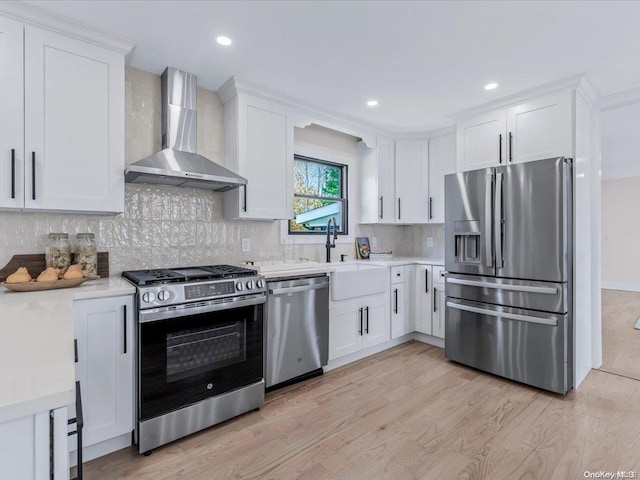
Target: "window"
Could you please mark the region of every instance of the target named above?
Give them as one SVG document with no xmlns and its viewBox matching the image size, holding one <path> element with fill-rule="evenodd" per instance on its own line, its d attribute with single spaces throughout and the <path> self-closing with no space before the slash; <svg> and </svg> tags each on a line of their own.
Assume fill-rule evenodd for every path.
<svg viewBox="0 0 640 480">
<path fill-rule="evenodd" d="M 288 234 L 325 234 L 328 222 L 331 217 L 335 220 L 337 232 L 344 235 L 348 233 L 347 202 L 347 166 L 307 157 L 296 155 L 294 159 L 294 219 L 289 221 Z"/>
</svg>

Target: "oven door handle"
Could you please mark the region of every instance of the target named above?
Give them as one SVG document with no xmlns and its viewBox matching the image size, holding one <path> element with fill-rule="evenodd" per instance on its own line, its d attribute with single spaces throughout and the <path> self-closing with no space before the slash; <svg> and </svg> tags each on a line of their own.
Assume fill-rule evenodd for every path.
<svg viewBox="0 0 640 480">
<path fill-rule="evenodd" d="M 146 310 L 139 311 L 139 323 L 144 323 L 169 319 L 179 317 L 208 313 L 262 304 L 266 303 L 266 297 L 263 293 L 258 295 L 247 296 L 230 299 L 226 299 L 222 302 L 218 301 L 200 302 L 190 305 L 180 305 L 176 307 L 162 307 Z"/>
</svg>

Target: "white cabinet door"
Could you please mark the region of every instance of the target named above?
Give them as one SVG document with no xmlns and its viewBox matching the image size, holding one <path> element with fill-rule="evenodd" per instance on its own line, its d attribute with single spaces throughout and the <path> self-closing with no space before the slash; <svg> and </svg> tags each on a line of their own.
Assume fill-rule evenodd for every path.
<svg viewBox="0 0 640 480">
<path fill-rule="evenodd" d="M 0 208 L 22 208 L 24 204 L 23 184 L 24 146 L 24 102 L 23 90 L 24 86 L 23 67 L 23 24 L 14 20 L 4 17 L 0 17 Z"/>
<path fill-rule="evenodd" d="M 390 289 L 391 295 L 391 338 L 396 338 L 404 335 L 407 333 L 405 323 L 405 283 L 392 284 Z"/>
<path fill-rule="evenodd" d="M 395 188 L 396 194 L 396 223 L 427 223 L 428 216 L 428 141 L 396 141 L 396 159 L 395 164 L 396 184 Z"/>
<path fill-rule="evenodd" d="M 249 180 L 246 188 L 240 188 L 224 193 L 224 217 L 231 219 L 289 219 L 293 217 L 293 123 L 288 117 L 288 112 L 284 107 L 244 94 L 238 94 L 225 105 L 225 166 Z"/>
<path fill-rule="evenodd" d="M 363 299 L 365 310 L 365 333 L 363 337 L 363 348 L 370 347 L 384 342 L 390 340 L 390 328 L 389 305 L 386 294 L 381 294 Z"/>
<path fill-rule="evenodd" d="M 428 174 L 429 184 L 429 223 L 444 223 L 444 176 L 456 172 L 456 135 L 452 133 L 453 134 L 436 137 L 429 139 L 429 170 Z"/>
<path fill-rule="evenodd" d="M 361 301 L 332 302 L 330 316 L 329 361 L 348 354 L 356 352 L 362 349 L 362 343 L 364 323 L 364 308 Z"/>
<path fill-rule="evenodd" d="M 444 284 L 435 284 L 433 291 L 433 298 L 432 323 L 432 335 L 443 339 L 445 335 L 445 310 L 446 312 L 445 304 L 446 300 Z"/>
<path fill-rule="evenodd" d="M 415 330 L 422 333 L 432 335 L 432 267 L 429 265 L 417 265 L 415 279 L 415 300 L 416 322 Z"/>
<path fill-rule="evenodd" d="M 496 110 L 466 119 L 457 124 L 457 171 L 465 171 L 498 165 L 505 160 L 506 130 L 506 115 L 505 110 Z"/>
<path fill-rule="evenodd" d="M 377 146 L 373 149 L 367 147 L 363 142 L 359 142 L 358 149 L 360 180 L 360 223 L 395 223 L 395 152 L 393 140 L 383 137 L 377 137 Z"/>
<path fill-rule="evenodd" d="M 27 24 L 25 28 L 25 93 L 24 100 L 25 122 L 25 207 L 33 209 L 98 212 L 122 212 L 124 205 L 124 57 L 116 52 Z"/>
<path fill-rule="evenodd" d="M 134 368 L 134 345 L 133 296 L 116 297 L 76 301 L 74 305 L 76 334 L 78 346 L 77 378 L 80 382 L 82 395 L 84 419 L 83 443 L 85 447 L 131 432 L 134 426 L 134 403 L 133 390 Z M 75 442 L 71 442 L 70 447 L 75 448 Z"/>
<path fill-rule="evenodd" d="M 507 122 L 508 162 L 513 163 L 524 162 L 560 156 L 573 157 L 572 112 L 572 96 L 570 92 L 565 91 L 554 94 L 547 95 L 511 108 L 507 109 Z"/>
</svg>

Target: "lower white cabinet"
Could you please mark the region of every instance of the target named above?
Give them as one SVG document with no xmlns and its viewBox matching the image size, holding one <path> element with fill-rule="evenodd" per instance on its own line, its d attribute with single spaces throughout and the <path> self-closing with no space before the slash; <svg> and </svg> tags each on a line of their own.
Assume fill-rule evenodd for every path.
<svg viewBox="0 0 640 480">
<path fill-rule="evenodd" d="M 67 480 L 69 476 L 69 471 L 67 451 L 67 409 L 63 408 L 42 412 L 5 423 L 0 424 L 0 478 L 14 480 Z"/>
<path fill-rule="evenodd" d="M 134 346 L 133 297 L 132 295 L 74 301 L 75 328 L 77 344 L 76 380 L 80 381 L 84 417 L 83 446 L 88 447 L 130 433 L 134 427 Z M 69 451 L 76 450 L 76 437 L 69 438 Z M 75 417 L 75 406 L 69 406 L 70 416 Z"/>
<path fill-rule="evenodd" d="M 443 267 L 433 267 L 433 280 L 432 299 L 433 303 L 432 316 L 432 335 L 443 339 L 445 335 L 445 314 L 446 308 L 445 304 L 446 300 L 444 277 L 444 271 Z"/>
<path fill-rule="evenodd" d="M 406 265 L 404 266 L 395 266 L 390 268 L 390 305 L 391 327 L 391 338 L 398 338 L 414 331 L 415 329 L 415 313 L 414 300 L 412 292 L 412 287 L 415 275 L 415 265 Z"/>
<path fill-rule="evenodd" d="M 432 287 L 432 273 L 433 267 L 430 265 L 417 265 L 415 273 L 415 287 L 414 291 L 415 309 L 415 327 L 416 331 L 422 333 L 432 335 L 432 300 L 433 296 Z"/>
<path fill-rule="evenodd" d="M 329 361 L 367 348 L 390 340 L 389 302 L 386 293 L 342 301 L 332 302 L 330 316 Z"/>
</svg>

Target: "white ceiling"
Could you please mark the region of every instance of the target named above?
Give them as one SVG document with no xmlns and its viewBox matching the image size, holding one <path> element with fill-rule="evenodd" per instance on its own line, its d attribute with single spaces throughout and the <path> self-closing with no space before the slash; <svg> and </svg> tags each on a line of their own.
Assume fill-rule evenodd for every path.
<svg viewBox="0 0 640 480">
<path fill-rule="evenodd" d="M 427 131 L 454 123 L 446 116 L 506 95 L 584 73 L 604 96 L 640 86 L 640 2 L 590 1 L 510 1 L 422 1 L 189 1 L 52 0 L 27 2 L 137 41 L 131 66 L 159 74 L 168 65 L 198 74 L 199 85 L 216 91 L 232 74 L 327 109 L 393 132 Z M 234 44 L 226 49 L 216 44 L 215 37 L 222 34 L 232 37 Z M 485 92 L 482 86 L 493 80 L 501 86 L 492 92 Z M 381 104 L 373 110 L 364 104 L 369 98 L 377 98 Z"/>
</svg>

